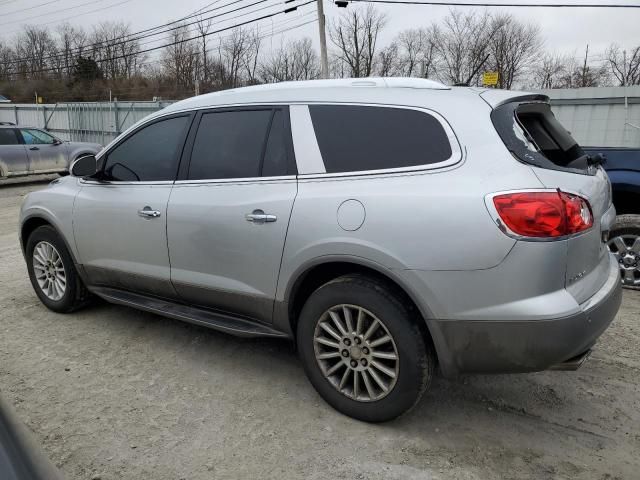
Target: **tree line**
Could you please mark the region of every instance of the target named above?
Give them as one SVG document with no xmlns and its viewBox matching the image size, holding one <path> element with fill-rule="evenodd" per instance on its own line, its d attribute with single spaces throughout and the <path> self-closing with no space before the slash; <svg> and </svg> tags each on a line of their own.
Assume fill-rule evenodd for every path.
<svg viewBox="0 0 640 480">
<path fill-rule="evenodd" d="M 114 96 L 122 100 L 178 99 L 200 93 L 255 84 L 319 78 L 319 57 L 310 38 L 289 39 L 275 48 L 265 49 L 263 44 L 268 35 L 253 27 L 239 27 L 214 37 L 212 20 L 200 19 L 194 26 L 178 25 L 165 38 L 148 40 L 137 34 L 125 22 L 104 22 L 87 29 L 65 23 L 53 29 L 43 26 L 26 26 L 9 41 L 0 41 L 0 93 L 17 102 L 32 102 L 36 93 L 46 102 L 67 101 L 102 101 Z M 627 49 L 613 43 L 603 52 L 583 52 L 572 54 L 553 52 L 546 45 L 539 25 L 520 21 L 509 14 L 452 10 L 442 21 L 402 31 L 384 45 L 380 39 L 388 24 L 388 16 L 371 6 L 351 6 L 328 25 L 330 72 L 331 77 L 404 76 L 436 79 L 448 84 L 480 85 L 483 71 L 495 71 L 499 73 L 498 88 L 573 88 L 577 87 L 640 84 L 640 45 Z M 157 52 L 148 53 L 148 44 L 170 44 Z"/>
</svg>

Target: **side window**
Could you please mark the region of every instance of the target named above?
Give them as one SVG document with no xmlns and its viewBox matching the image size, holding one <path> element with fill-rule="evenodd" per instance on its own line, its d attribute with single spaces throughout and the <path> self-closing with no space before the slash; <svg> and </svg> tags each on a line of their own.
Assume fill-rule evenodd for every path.
<svg viewBox="0 0 640 480">
<path fill-rule="evenodd" d="M 309 108 L 317 140 L 327 173 L 352 172 L 416 166 L 441 162 L 449 159 L 452 155 L 451 145 L 443 127 L 434 116 L 415 110 L 385 107 L 334 105 L 310 105 Z"/>
<path fill-rule="evenodd" d="M 182 116 L 159 121 L 137 131 L 108 153 L 106 159 L 103 171 L 104 180 L 121 181 L 159 181 L 174 180 L 177 172 L 179 157 L 183 144 L 184 136 L 190 117 Z"/>
<path fill-rule="evenodd" d="M 287 153 L 287 144 L 285 141 L 285 132 L 284 115 L 281 110 L 275 110 L 265 151 L 262 170 L 262 176 L 279 176 L 287 174 L 287 164 L 288 160 Z"/>
<path fill-rule="evenodd" d="M 260 176 L 261 161 L 267 133 L 273 110 L 241 110 L 206 113 L 202 115 L 194 142 L 188 176 L 191 180 L 206 179 L 248 178 Z"/>
<path fill-rule="evenodd" d="M 23 137 L 25 144 L 53 144 L 55 141 L 54 137 L 42 131 L 33 129 L 20 129 L 21 133 Z"/>
<path fill-rule="evenodd" d="M 0 145 L 15 145 L 19 144 L 17 136 L 15 130 L 11 128 L 0 128 Z"/>
</svg>

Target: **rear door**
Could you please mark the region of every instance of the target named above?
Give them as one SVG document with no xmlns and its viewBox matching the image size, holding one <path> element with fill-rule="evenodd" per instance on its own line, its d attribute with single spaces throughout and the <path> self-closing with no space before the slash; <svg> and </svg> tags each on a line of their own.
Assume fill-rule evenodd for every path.
<svg viewBox="0 0 640 480">
<path fill-rule="evenodd" d="M 188 146 L 190 162 L 173 188 L 168 210 L 168 239 L 172 284 L 182 299 L 190 303 L 242 315 L 259 321 L 270 322 L 283 249 L 290 216 L 297 189 L 287 107 L 266 107 L 203 111 L 196 118 Z"/>
<path fill-rule="evenodd" d="M 29 169 L 29 163 L 28 156 L 26 152 L 25 146 L 21 144 L 16 130 L 12 128 L 0 128 L 0 176 L 7 176 L 11 174 L 27 173 Z"/>
<path fill-rule="evenodd" d="M 176 297 L 171 285 L 166 231 L 167 227 L 167 207 L 173 183 L 177 174 L 179 160 L 191 119 L 190 113 L 157 119 L 141 127 L 125 138 L 100 157 L 102 167 L 94 179 L 82 179 L 83 187 L 77 196 L 74 207 L 74 234 L 80 260 L 92 285 L 124 289 L 169 298 Z"/>
<path fill-rule="evenodd" d="M 66 169 L 68 164 L 68 151 L 66 145 L 42 130 L 36 129 L 21 128 L 19 130 L 24 142 L 29 158 L 29 172 L 50 171 L 62 171 Z"/>
</svg>

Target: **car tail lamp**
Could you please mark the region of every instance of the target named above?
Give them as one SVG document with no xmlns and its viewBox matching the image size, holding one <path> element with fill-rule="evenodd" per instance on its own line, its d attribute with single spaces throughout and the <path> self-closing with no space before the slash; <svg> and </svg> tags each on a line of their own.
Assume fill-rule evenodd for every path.
<svg viewBox="0 0 640 480">
<path fill-rule="evenodd" d="M 493 199 L 495 207 L 500 218 L 509 229 L 516 234 L 527 237 L 546 238 L 560 237 L 577 233 L 589 229 L 593 224 L 593 216 L 588 201 L 579 196 L 559 191 L 531 192 L 520 192 L 496 195 Z"/>
</svg>

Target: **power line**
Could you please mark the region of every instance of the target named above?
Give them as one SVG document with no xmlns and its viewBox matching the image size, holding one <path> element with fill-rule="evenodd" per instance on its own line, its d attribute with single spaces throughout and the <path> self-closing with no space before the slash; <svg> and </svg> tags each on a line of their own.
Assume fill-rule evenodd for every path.
<svg viewBox="0 0 640 480">
<path fill-rule="evenodd" d="M 23 18 L 24 19 L 9 21 L 11 22 L 0 23 L 0 25 L 5 25 L 17 23 L 22 23 L 32 19 L 50 15 L 55 12 L 48 12 L 40 14 L 31 17 Z M 81 7 L 102 2 L 103 0 L 91 0 L 91 1 L 69 7 L 63 9 L 59 9 L 54 13 L 58 13 L 75 9 Z"/>
<path fill-rule="evenodd" d="M 10 12 L 6 12 L 2 13 L 3 17 L 5 15 L 11 15 L 16 13 L 20 13 L 24 11 L 30 10 L 43 6 L 58 2 L 61 0 L 50 0 L 50 1 L 43 3 L 34 6 L 16 10 Z"/>
<path fill-rule="evenodd" d="M 65 21 L 82 16 L 93 13 L 106 10 L 123 4 L 131 2 L 133 0 L 122 0 L 122 1 L 109 5 L 84 12 L 78 14 L 65 17 Z M 37 26 L 49 25 L 53 23 L 59 23 L 61 20 L 55 20 L 36 24 L 34 25 Z M 18 32 L 22 30 L 17 29 L 7 32 L 2 32 L 2 34 L 8 34 Z M 19 23 L 15 21 L 9 23 Z"/>
<path fill-rule="evenodd" d="M 587 4 L 583 3 L 579 4 L 565 4 L 543 3 L 507 3 L 485 2 L 480 3 L 466 2 L 445 2 L 437 1 L 391 0 L 344 0 L 340 3 L 347 3 L 351 2 L 358 3 L 375 3 L 392 4 L 413 5 L 436 6 L 465 7 L 515 7 L 538 8 L 612 8 L 635 9 L 640 8 L 640 4 Z"/>
<path fill-rule="evenodd" d="M 270 0 L 258 0 L 252 3 L 224 12 L 189 23 L 179 23 L 185 19 L 212 12 L 244 1 L 246 0 L 235 0 L 221 6 L 196 14 L 183 17 L 181 19 L 133 33 L 124 35 L 125 38 L 140 34 L 140 33 L 149 32 L 136 37 L 110 42 L 106 45 L 111 48 L 131 42 L 150 37 L 196 24 L 202 21 L 220 17 L 247 8 L 269 1 Z M 81 46 L 62 53 L 47 56 L 37 60 L 48 60 L 62 58 L 66 55 L 72 55 L 81 53 L 94 47 L 102 47 L 106 42 L 100 41 L 90 44 Z M 23 64 L 27 59 L 23 59 L 25 58 L 9 62 L 6 64 Z M 161 28 L 176 24 L 180 24 L 175 27 L 169 28 L 165 30 L 157 31 Z M 123 0 L 127 2 L 132 0 Z M 211 5 L 219 2 L 213 2 Z"/>
<path fill-rule="evenodd" d="M 291 9 L 287 9 L 275 12 L 229 26 L 204 34 L 195 37 L 179 40 L 151 48 L 141 50 L 134 53 L 138 55 L 181 44 L 195 40 L 239 27 L 266 19 L 274 17 L 278 15 L 287 13 Z M 126 54 L 112 57 L 107 59 L 95 59 L 96 63 L 109 62 L 120 59 L 131 57 L 131 54 Z M 42 73 L 59 70 L 56 68 L 46 68 L 37 70 L 29 71 L 29 74 Z M 297 5 L 297 8 L 303 7 L 309 4 L 316 2 L 316 0 L 308 0 L 301 4 Z"/>
</svg>

